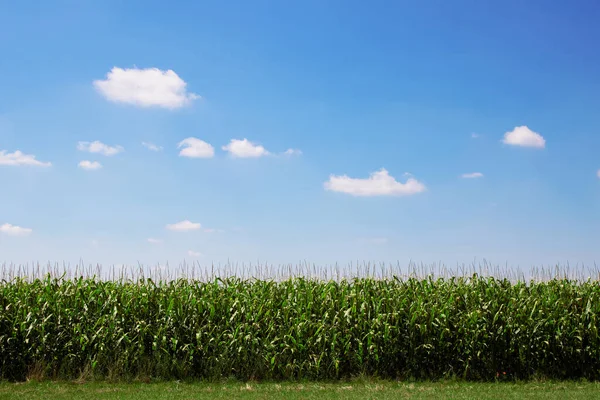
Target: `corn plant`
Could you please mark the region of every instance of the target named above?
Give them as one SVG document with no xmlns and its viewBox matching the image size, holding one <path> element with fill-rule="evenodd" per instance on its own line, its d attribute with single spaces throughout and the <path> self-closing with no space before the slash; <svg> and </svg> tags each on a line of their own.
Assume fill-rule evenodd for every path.
<svg viewBox="0 0 600 400">
<path fill-rule="evenodd" d="M 359 375 L 386 378 L 433 379 L 455 377 L 472 380 L 527 379 L 538 376 L 556 379 L 579 378 L 600 379 L 600 283 L 590 280 L 555 279 L 529 282 L 479 276 L 436 278 L 363 278 L 322 280 L 297 277 L 282 280 L 229 278 L 157 280 L 148 278 L 115 280 L 47 275 L 33 279 L 14 277 L 0 282 L 0 379 L 22 380 L 34 373 L 51 378 L 76 378 L 85 373 L 98 378 L 217 379 L 227 377 L 242 379 L 341 379 Z"/>
</svg>

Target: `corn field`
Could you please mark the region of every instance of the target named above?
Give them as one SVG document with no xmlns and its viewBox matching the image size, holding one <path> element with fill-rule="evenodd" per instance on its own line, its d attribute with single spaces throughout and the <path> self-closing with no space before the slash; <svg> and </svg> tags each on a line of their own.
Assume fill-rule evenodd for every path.
<svg viewBox="0 0 600 400">
<path fill-rule="evenodd" d="M 557 275 L 549 279 L 527 280 L 487 276 L 476 273 L 466 276 L 365 276 L 327 280 L 301 276 L 266 279 L 210 276 L 168 279 L 120 274 L 120 279 L 99 279 L 94 268 L 68 276 L 49 270 L 4 268 L 0 285 L 0 380 L 23 380 L 32 376 L 60 379 L 92 378 L 103 379 L 157 378 L 162 379 L 216 379 L 227 378 L 267 380 L 302 379 L 326 380 L 365 376 L 406 379 L 435 379 L 453 377 L 474 380 L 549 378 L 556 379 L 586 378 L 592 380 L 600 379 L 600 285 L 597 278 L 577 279 Z"/>
</svg>

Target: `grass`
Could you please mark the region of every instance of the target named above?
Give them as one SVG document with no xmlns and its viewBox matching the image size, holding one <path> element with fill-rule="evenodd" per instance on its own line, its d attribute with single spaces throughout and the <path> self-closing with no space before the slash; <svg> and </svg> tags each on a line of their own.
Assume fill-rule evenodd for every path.
<svg viewBox="0 0 600 400">
<path fill-rule="evenodd" d="M 549 400 L 590 399 L 599 398 L 600 383 L 565 382 L 493 383 L 443 382 L 417 383 L 402 383 L 384 381 L 378 382 L 319 383 L 222 383 L 218 384 L 198 383 L 190 384 L 174 382 L 145 384 L 139 383 L 120 384 L 98 383 L 80 383 L 30 382 L 22 384 L 0 384 L 0 399 L 124 399 L 209 399 L 266 399 L 271 400 L 284 399 L 289 400 L 302 399 L 466 399 L 484 400 L 489 399 L 540 399 Z"/>
</svg>

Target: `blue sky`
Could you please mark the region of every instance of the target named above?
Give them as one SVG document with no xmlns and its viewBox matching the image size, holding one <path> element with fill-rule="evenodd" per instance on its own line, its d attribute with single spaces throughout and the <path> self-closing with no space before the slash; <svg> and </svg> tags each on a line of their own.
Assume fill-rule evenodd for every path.
<svg viewBox="0 0 600 400">
<path fill-rule="evenodd" d="M 471 1 L 301 1 L 157 2 L 73 1 L 0 1 L 0 260 L 8 262 L 58 261 L 112 264 L 201 262 L 327 263 L 357 261 L 467 263 L 485 258 L 496 264 L 519 266 L 590 263 L 598 260 L 600 236 L 600 97 L 600 55 L 594 50 L 600 34 L 600 8 L 596 2 L 520 1 L 487 2 Z"/>
</svg>

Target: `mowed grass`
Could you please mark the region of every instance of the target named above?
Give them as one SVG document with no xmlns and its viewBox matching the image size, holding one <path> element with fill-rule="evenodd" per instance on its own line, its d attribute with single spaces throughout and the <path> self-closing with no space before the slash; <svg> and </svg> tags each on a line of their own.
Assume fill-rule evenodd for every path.
<svg viewBox="0 0 600 400">
<path fill-rule="evenodd" d="M 142 383 L 117 384 L 105 383 L 58 383 L 50 382 L 14 384 L 0 384 L 0 399 L 150 399 L 266 399 L 270 400 L 285 399 L 289 400 L 300 399 L 473 399 L 481 400 L 490 399 L 559 399 L 563 400 L 576 399 L 596 399 L 600 397 L 600 383 L 566 382 L 497 383 L 444 382 L 424 383 L 400 383 L 387 381 L 368 383 L 360 382 L 336 383 L 232 383 L 210 384 L 206 383 L 188 384 L 175 382 L 146 384 Z"/>
</svg>

